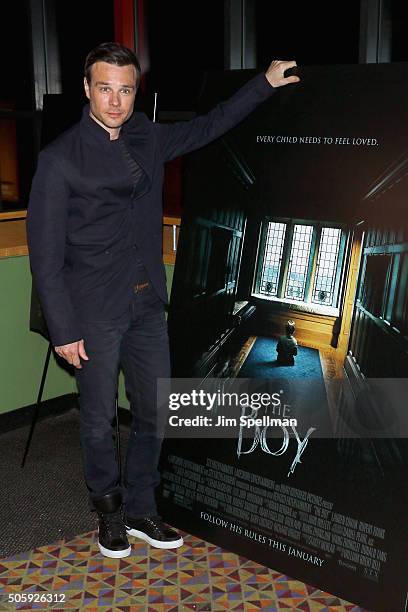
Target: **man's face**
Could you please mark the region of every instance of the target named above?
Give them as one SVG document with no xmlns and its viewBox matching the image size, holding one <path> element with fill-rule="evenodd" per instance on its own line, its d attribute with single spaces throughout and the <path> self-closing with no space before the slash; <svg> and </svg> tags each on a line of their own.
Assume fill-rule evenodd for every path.
<svg viewBox="0 0 408 612">
<path fill-rule="evenodd" d="M 118 136 L 120 128 L 131 115 L 133 111 L 135 97 L 137 89 L 137 79 L 136 70 L 133 65 L 120 66 L 114 65 L 102 61 L 94 63 L 91 69 L 91 81 L 89 84 L 84 78 L 84 85 L 86 94 L 90 102 L 90 112 L 94 119 L 114 137 Z"/>
</svg>

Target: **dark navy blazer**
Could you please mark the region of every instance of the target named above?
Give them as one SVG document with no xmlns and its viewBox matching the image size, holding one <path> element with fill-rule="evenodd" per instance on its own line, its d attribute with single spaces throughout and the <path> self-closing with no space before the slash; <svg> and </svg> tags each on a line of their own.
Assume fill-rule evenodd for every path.
<svg viewBox="0 0 408 612">
<path fill-rule="evenodd" d="M 81 320 L 105 320 L 118 317 L 129 307 L 134 279 L 134 262 L 137 257 L 142 259 L 153 287 L 162 301 L 167 302 L 166 278 L 162 258 L 162 193 L 165 162 L 205 145 L 220 136 L 238 123 L 274 91 L 263 73 L 253 78 L 228 100 L 219 104 L 211 111 L 190 121 L 171 124 L 154 124 L 143 114 L 135 112 L 121 130 L 118 140 L 110 140 L 110 134 L 89 116 L 89 106 L 85 107 L 81 121 L 48 145 L 40 154 L 37 170 L 33 180 L 28 210 L 27 229 L 31 268 L 52 341 L 55 347 L 82 339 Z"/>
</svg>

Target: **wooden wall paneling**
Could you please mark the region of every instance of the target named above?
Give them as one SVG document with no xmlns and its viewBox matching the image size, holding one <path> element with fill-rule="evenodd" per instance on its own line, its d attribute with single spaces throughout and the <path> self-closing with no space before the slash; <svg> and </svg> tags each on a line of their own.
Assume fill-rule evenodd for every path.
<svg viewBox="0 0 408 612">
<path fill-rule="evenodd" d="M 0 118 L 0 200 L 13 202 L 17 202 L 19 199 L 17 151 L 16 119 Z"/>
<path fill-rule="evenodd" d="M 26 231 L 26 224 L 24 219 L 14 219 L 3 216 L 3 218 L 0 222 L 0 258 L 5 257 L 11 257 L 21 255 L 27 255 L 28 253 Z"/>
<path fill-rule="evenodd" d="M 351 353 L 352 354 L 354 359 L 356 359 L 357 349 L 357 330 L 358 320 L 360 316 L 360 311 L 356 308 L 353 318 L 353 327 L 351 335 L 351 338 L 349 346 L 349 353 Z"/>
<path fill-rule="evenodd" d="M 210 371 L 216 372 L 219 354 L 227 336 L 233 332 L 232 314 L 235 304 L 243 238 L 242 229 L 245 223 L 245 214 L 239 202 L 239 193 L 236 203 L 234 191 L 237 187 L 233 185 L 228 194 L 228 201 L 222 206 L 211 206 L 206 203 L 204 208 L 198 200 L 194 205 L 197 211 L 189 211 L 183 222 L 183 259 L 178 263 L 177 276 L 177 292 L 172 298 L 172 307 L 169 325 L 172 336 L 194 338 L 194 346 L 189 346 L 185 356 L 177 350 L 173 360 L 176 372 L 196 372 L 200 376 L 207 376 Z"/>
<path fill-rule="evenodd" d="M 357 304 L 355 323 L 353 329 L 354 348 L 353 353 L 353 357 L 358 364 L 360 360 L 360 340 L 362 332 L 362 324 L 363 312 L 359 308 Z"/>
<path fill-rule="evenodd" d="M 370 319 L 368 319 L 364 311 L 361 311 L 361 315 L 359 321 L 359 330 L 357 342 L 358 342 L 358 349 L 356 357 L 357 361 L 359 364 L 363 373 L 367 372 L 369 367 L 368 360 L 368 355 L 364 351 L 364 347 L 368 345 L 371 341 L 370 330 Z"/>
<path fill-rule="evenodd" d="M 362 271 L 358 284 L 358 298 L 352 321 L 352 332 L 350 340 L 350 352 L 356 362 L 355 372 L 360 367 L 362 374 L 366 377 L 408 377 L 408 246 L 405 242 L 408 230 L 405 213 L 406 191 L 406 179 L 404 175 L 398 188 L 400 197 L 394 191 L 384 190 L 381 195 L 367 210 L 366 235 L 361 267 Z M 346 370 L 353 371 L 353 360 L 348 358 L 345 363 Z"/>
<path fill-rule="evenodd" d="M 231 261 L 228 267 L 228 282 L 231 282 L 234 277 L 237 279 L 238 277 L 238 267 L 239 263 L 238 256 L 238 252 L 239 240 L 237 236 L 234 236 L 230 247 L 231 251 L 230 259 Z"/>
<path fill-rule="evenodd" d="M 384 317 L 387 322 L 391 323 L 393 319 L 394 304 L 395 304 L 396 289 L 398 284 L 399 273 L 400 269 L 401 255 L 397 253 L 393 255 L 392 262 L 390 269 L 390 275 L 388 292 L 384 312 Z"/>
<path fill-rule="evenodd" d="M 363 375 L 367 377 L 370 376 L 370 370 L 371 352 L 373 344 L 373 335 L 372 322 L 365 312 L 361 312 L 362 315 L 360 321 L 359 350 L 357 362 Z M 364 347 L 367 349 L 364 351 Z"/>
<path fill-rule="evenodd" d="M 354 359 L 357 360 L 357 356 L 358 350 L 357 346 L 358 329 L 360 314 L 360 310 L 356 307 L 353 318 L 352 340 L 351 341 L 351 351 Z"/>
<path fill-rule="evenodd" d="M 354 230 L 351 241 L 350 252 L 345 254 L 346 259 L 345 266 L 348 271 L 346 277 L 341 312 L 341 324 L 337 348 L 339 359 L 344 360 L 348 350 L 350 341 L 350 335 L 352 331 L 352 321 L 354 305 L 356 297 L 358 278 L 360 274 L 360 266 L 362 251 L 363 232 L 361 228 L 357 226 Z"/>
<path fill-rule="evenodd" d="M 355 353 L 355 320 L 358 315 L 358 311 L 357 310 L 354 316 L 354 328 L 350 335 L 348 350 L 349 354 L 354 355 Z"/>
<path fill-rule="evenodd" d="M 356 331 L 356 350 L 355 357 L 356 361 L 360 366 L 363 371 L 366 365 L 364 362 L 364 355 L 362 351 L 363 341 L 362 342 L 363 337 L 366 332 L 365 328 L 367 324 L 364 311 L 359 309 L 358 325 Z"/>
<path fill-rule="evenodd" d="M 301 344 L 309 346 L 318 346 L 325 349 L 332 347 L 334 331 L 337 319 L 336 317 L 318 315 L 286 308 L 284 304 L 278 304 L 255 299 L 253 302 L 257 307 L 257 313 L 252 325 L 252 330 L 255 335 L 263 335 L 276 337 L 285 333 L 285 326 L 288 319 L 294 320 L 296 327 L 295 335 L 297 339 Z"/>
<path fill-rule="evenodd" d="M 379 348 L 379 335 L 380 329 L 378 324 L 379 322 L 379 318 L 371 318 L 367 312 L 363 312 L 364 324 L 361 347 L 361 352 L 365 360 L 364 365 L 366 376 L 370 377 L 375 369 L 377 360 L 378 362 L 381 354 L 378 352 Z"/>
<path fill-rule="evenodd" d="M 391 335 L 379 326 L 376 326 L 375 341 L 375 347 L 371 357 L 372 359 L 371 377 L 380 378 L 383 376 L 389 377 L 394 370 L 394 361 L 397 347 L 395 346 Z"/>
<path fill-rule="evenodd" d="M 405 336 L 408 335 L 408 252 L 402 255 L 402 259 L 399 271 L 399 276 L 397 284 L 392 320 L 393 325 Z"/>
<path fill-rule="evenodd" d="M 384 372 L 384 363 L 388 371 L 389 365 L 387 362 L 388 344 L 388 339 L 382 332 L 379 326 L 375 324 L 373 320 L 370 320 L 370 336 L 371 340 L 370 349 L 366 354 L 368 358 L 369 367 L 367 369 L 367 377 L 376 378 L 381 376 L 381 372 Z"/>
<path fill-rule="evenodd" d="M 392 254 L 388 256 L 388 267 L 387 271 L 384 285 L 382 305 L 381 312 L 381 316 L 384 320 L 386 317 L 387 304 L 390 298 L 390 291 L 392 283 L 392 272 L 394 260 L 394 255 Z"/>
<path fill-rule="evenodd" d="M 373 319 L 373 323 L 376 328 L 376 332 L 378 341 L 375 347 L 371 346 L 369 348 L 373 361 L 373 365 L 370 375 L 381 377 L 408 376 L 408 339 L 398 332 L 385 322 L 379 319 Z"/>
<path fill-rule="evenodd" d="M 353 326 L 353 356 L 356 361 L 358 360 L 358 349 L 359 345 L 358 344 L 359 332 L 361 331 L 360 326 L 362 315 L 362 311 L 358 308 L 356 308 L 354 325 Z"/>
<path fill-rule="evenodd" d="M 267 230 L 266 232 L 267 223 L 266 221 L 262 222 L 258 218 L 250 223 L 249 221 L 247 234 L 248 238 L 245 242 L 245 251 L 246 285 L 243 289 L 243 296 L 250 295 L 252 291 L 257 292 L 259 291 L 260 282 L 262 267 L 262 258 L 258 254 L 264 252 L 266 246 Z M 251 272 L 251 276 L 247 274 Z"/>
<path fill-rule="evenodd" d="M 366 314 L 368 326 L 368 339 L 369 343 L 367 349 L 364 354 L 367 359 L 367 365 L 366 369 L 367 373 L 366 377 L 378 377 L 380 371 L 384 369 L 378 367 L 383 364 L 383 359 L 387 352 L 387 340 L 383 335 L 378 325 L 373 320 L 368 318 Z"/>
</svg>

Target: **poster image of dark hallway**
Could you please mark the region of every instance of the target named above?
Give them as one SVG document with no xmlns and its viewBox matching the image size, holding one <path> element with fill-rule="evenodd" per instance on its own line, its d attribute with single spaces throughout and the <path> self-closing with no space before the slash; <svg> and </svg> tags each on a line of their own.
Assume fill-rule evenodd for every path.
<svg viewBox="0 0 408 612">
<path fill-rule="evenodd" d="M 184 160 L 183 214 L 168 317 L 173 379 L 161 388 L 160 401 L 170 406 L 161 461 L 162 479 L 158 499 L 162 512 L 171 523 L 209 541 L 376 612 L 404 611 L 407 599 L 408 489 L 405 476 L 408 464 L 408 419 L 405 406 L 408 386 L 408 68 L 405 64 L 300 67 L 300 82 L 278 91 L 232 131 Z M 201 99 L 202 112 L 228 96 L 253 75 L 252 71 L 208 74 Z"/>
</svg>

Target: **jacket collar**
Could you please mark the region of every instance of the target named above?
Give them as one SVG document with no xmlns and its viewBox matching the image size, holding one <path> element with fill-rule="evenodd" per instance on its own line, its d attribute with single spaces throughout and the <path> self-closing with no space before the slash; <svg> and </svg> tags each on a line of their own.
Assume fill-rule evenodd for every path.
<svg viewBox="0 0 408 612">
<path fill-rule="evenodd" d="M 131 138 L 148 138 L 148 132 L 144 114 L 135 111 L 122 127 L 120 133 Z M 90 104 L 85 104 L 83 108 L 80 123 L 81 128 L 103 142 L 110 142 L 110 133 L 105 129 L 90 116 Z"/>
<path fill-rule="evenodd" d="M 152 175 L 154 164 L 155 140 L 152 136 L 151 123 L 143 113 L 138 112 L 134 112 L 127 122 L 123 126 L 121 130 L 121 134 L 127 146 L 132 157 L 142 168 L 147 173 L 150 183 L 152 180 Z"/>
<path fill-rule="evenodd" d="M 96 122 L 90 115 L 90 105 L 86 104 L 83 109 L 82 113 L 82 117 L 80 121 L 80 128 L 101 142 L 110 142 L 110 136 L 109 132 Z"/>
<path fill-rule="evenodd" d="M 120 141 L 123 137 L 124 142 L 128 145 L 129 151 L 134 160 L 139 164 L 146 173 L 150 181 L 152 180 L 153 152 L 151 133 L 149 129 L 149 122 L 144 114 L 139 112 L 134 112 L 127 122 L 122 126 L 120 134 Z M 86 104 L 83 109 L 80 124 L 80 129 L 91 136 L 101 144 L 115 143 L 117 140 L 111 141 L 109 132 L 97 123 L 89 114 L 90 108 L 89 104 Z"/>
</svg>

